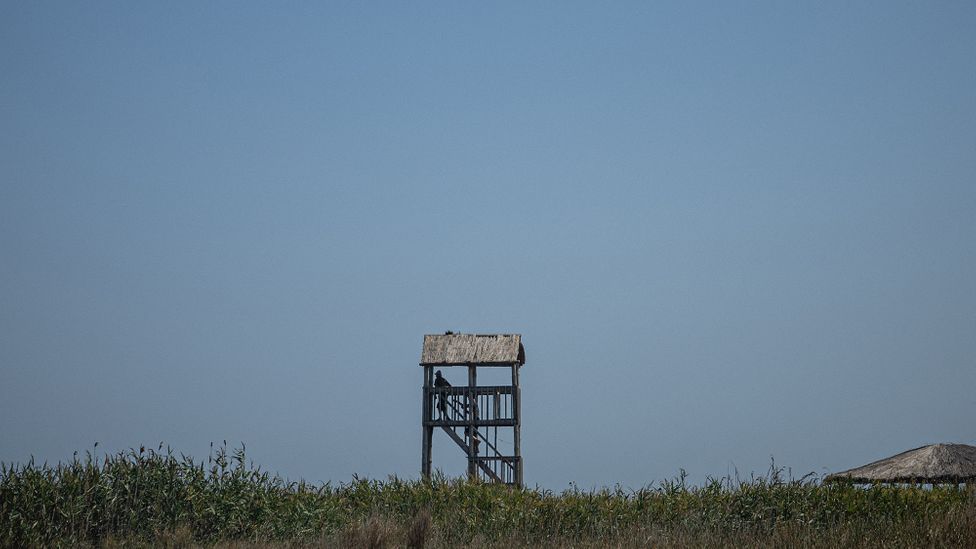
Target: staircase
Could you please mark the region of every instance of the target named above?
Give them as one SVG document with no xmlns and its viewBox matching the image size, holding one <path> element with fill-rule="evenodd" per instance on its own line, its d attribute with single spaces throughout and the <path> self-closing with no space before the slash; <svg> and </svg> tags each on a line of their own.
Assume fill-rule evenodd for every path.
<svg viewBox="0 0 976 549">
<path fill-rule="evenodd" d="M 517 466 L 521 458 L 504 454 L 498 447 L 498 427 L 513 427 L 516 421 L 512 386 L 485 386 L 480 387 L 432 387 L 427 392 L 427 402 L 433 412 L 429 424 L 441 428 L 468 457 L 468 475 L 485 481 L 513 485 L 517 485 Z"/>
</svg>

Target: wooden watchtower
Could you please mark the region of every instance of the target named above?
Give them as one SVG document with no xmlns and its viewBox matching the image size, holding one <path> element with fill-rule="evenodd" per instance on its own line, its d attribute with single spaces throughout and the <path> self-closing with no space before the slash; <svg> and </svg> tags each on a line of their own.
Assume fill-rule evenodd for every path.
<svg viewBox="0 0 976 549">
<path fill-rule="evenodd" d="M 441 428 L 461 450 L 467 459 L 468 478 L 522 487 L 523 471 L 520 449 L 521 403 L 519 383 L 519 370 L 526 360 L 519 334 L 457 334 L 450 332 L 443 335 L 425 335 L 420 364 L 423 368 L 424 378 L 422 402 L 422 475 L 426 478 L 431 475 L 433 431 Z M 510 368 L 511 384 L 478 385 L 478 368 Z M 467 386 L 451 386 L 442 375 L 442 369 L 452 369 L 457 366 L 466 370 Z"/>
</svg>

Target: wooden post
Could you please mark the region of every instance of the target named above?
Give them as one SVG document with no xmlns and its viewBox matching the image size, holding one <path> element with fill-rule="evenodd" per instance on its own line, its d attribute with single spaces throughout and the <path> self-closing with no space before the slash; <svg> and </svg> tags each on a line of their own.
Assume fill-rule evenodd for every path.
<svg viewBox="0 0 976 549">
<path fill-rule="evenodd" d="M 429 479 L 431 474 L 432 456 L 431 455 L 433 426 L 430 425 L 433 415 L 432 402 L 430 391 L 433 386 L 433 366 L 424 366 L 424 380 L 422 400 L 422 475 L 423 479 Z"/>
<path fill-rule="evenodd" d="M 467 423 L 468 467 L 468 472 L 469 480 L 473 481 L 477 479 L 477 467 L 476 460 L 478 452 L 476 441 L 475 426 L 477 410 L 477 396 L 470 391 L 466 400 L 467 404 L 465 412 Z M 477 385 L 477 366 L 470 364 L 468 366 L 468 388 L 473 390 Z"/>
<path fill-rule="evenodd" d="M 521 402 L 519 380 L 519 364 L 512 364 L 513 407 L 514 424 L 513 431 L 513 451 L 515 459 L 515 478 L 513 479 L 517 487 L 521 488 L 523 485 L 523 470 L 520 452 Z"/>
</svg>

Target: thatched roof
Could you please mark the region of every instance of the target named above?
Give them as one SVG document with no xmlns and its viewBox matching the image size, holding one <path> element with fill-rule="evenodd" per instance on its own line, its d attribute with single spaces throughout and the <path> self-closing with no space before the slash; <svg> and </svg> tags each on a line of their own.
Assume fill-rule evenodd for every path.
<svg viewBox="0 0 976 549">
<path fill-rule="evenodd" d="M 524 364 L 525 357 L 520 334 L 457 334 L 450 333 L 442 335 L 425 335 L 420 365 L 442 365 L 446 366 L 471 364 L 482 365 L 497 365 Z"/>
<path fill-rule="evenodd" d="M 845 480 L 860 483 L 960 483 L 976 481 L 976 447 L 962 444 L 935 444 L 914 449 L 853 469 L 830 475 L 825 478 L 825 482 Z"/>
</svg>

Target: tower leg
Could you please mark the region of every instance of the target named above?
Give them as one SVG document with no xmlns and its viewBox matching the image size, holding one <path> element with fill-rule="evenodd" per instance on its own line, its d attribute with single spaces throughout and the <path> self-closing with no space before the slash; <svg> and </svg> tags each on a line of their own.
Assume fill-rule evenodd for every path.
<svg viewBox="0 0 976 549">
<path fill-rule="evenodd" d="M 424 366 L 424 385 L 422 391 L 422 460 L 421 471 L 423 479 L 429 479 L 431 474 L 432 458 L 432 440 L 433 426 L 430 425 L 433 413 L 432 406 L 432 399 L 430 395 L 430 390 L 433 384 L 432 377 L 433 368 L 429 366 Z"/>
<path fill-rule="evenodd" d="M 422 477 L 425 479 L 429 479 L 431 475 L 431 469 L 432 463 L 431 454 L 432 438 L 433 428 L 425 426 L 423 429 L 422 452 Z"/>
<path fill-rule="evenodd" d="M 513 451 L 515 458 L 515 462 L 514 481 L 517 487 L 523 487 L 523 466 L 520 451 L 521 402 L 521 398 L 519 382 L 519 366 L 516 364 L 512 366 L 513 404 L 513 413 L 515 420 L 513 430 Z"/>
<path fill-rule="evenodd" d="M 477 396 L 469 392 L 466 409 L 467 429 L 468 459 L 468 476 L 470 481 L 476 480 L 478 474 L 476 461 L 478 450 L 476 442 L 475 423 L 477 419 Z M 468 387 L 472 389 L 477 386 L 477 367 L 473 365 L 468 365 Z"/>
</svg>

